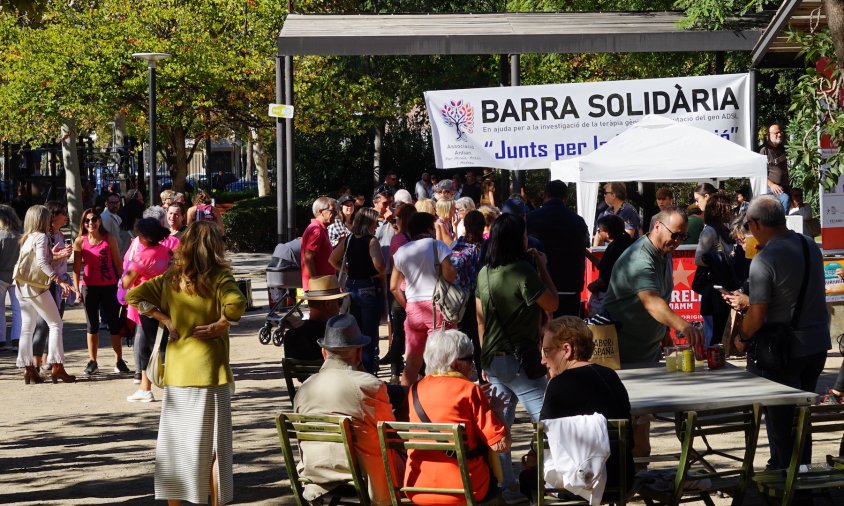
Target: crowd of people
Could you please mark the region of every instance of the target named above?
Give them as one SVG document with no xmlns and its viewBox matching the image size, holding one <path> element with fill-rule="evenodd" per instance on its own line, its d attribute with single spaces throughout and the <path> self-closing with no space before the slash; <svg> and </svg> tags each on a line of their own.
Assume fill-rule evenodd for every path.
<svg viewBox="0 0 844 506">
<path fill-rule="evenodd" d="M 410 193 L 397 188 L 395 178 L 387 178 L 372 197 L 373 208 L 359 208 L 352 197 L 322 197 L 313 203 L 314 218 L 302 238 L 302 267 L 306 298 L 310 298 L 309 279 L 331 287 L 338 301 L 350 295 L 352 308 L 380 306 L 373 312 L 351 309 L 356 323 L 354 344 L 321 341 L 341 315 L 340 304 L 312 333 L 297 331 L 294 342 L 285 341 L 285 354 L 296 357 L 298 347 L 322 347 L 323 355 L 344 362 L 330 368 L 375 374 L 379 364 L 390 364 L 390 382 L 366 386 L 367 396 L 384 387 L 382 400 L 395 402 L 388 418 L 407 416 L 411 421 L 462 422 L 474 427 L 468 445 L 490 447 L 499 454 L 500 474 L 479 454 L 470 463 L 476 500 L 483 500 L 494 487 L 506 502 L 520 502 L 535 489 L 536 475 L 514 476 L 508 438 L 519 402 L 533 421 L 595 412 L 631 420 L 631 456 L 649 456 L 649 420 L 631 417 L 626 391 L 615 372 L 588 362 L 595 344 L 582 318 L 597 315 L 616 324 L 622 366 L 658 362 L 673 332 L 698 350 L 738 335 L 733 347 L 748 354 L 749 371 L 802 390 L 814 391 L 829 345 L 828 316 L 825 309 L 819 248 L 811 241 L 807 263 L 811 268 L 806 307 L 795 328 L 806 346 L 792 351 L 794 366 L 787 374 L 764 371 L 757 364 L 753 349 L 743 349 L 763 322 L 780 321 L 796 303 L 795 277 L 776 276 L 788 254 L 775 252 L 781 245 L 794 249 L 804 237 L 785 228 L 785 217 L 795 198 L 784 207 L 778 194 L 753 198 L 744 187 L 731 196 L 707 182 L 695 187 L 687 204 L 680 207 L 669 187 L 656 189 L 657 211 L 647 222 L 629 201 L 625 183 L 609 182 L 603 186 L 604 207 L 598 214 L 591 239 L 585 221 L 566 206 L 568 187 L 558 180 L 546 183 L 542 205 L 535 209 L 521 195 L 513 195 L 498 206 L 485 205 L 471 197 L 455 198 L 455 180 L 445 178 L 434 184 L 426 173 Z M 694 290 L 700 294 L 703 326 L 673 311 L 670 304 L 674 285 L 672 254 L 681 244 L 696 244 Z M 458 478 L 455 462 L 420 454 L 407 456 L 404 485 L 425 487 L 425 472 L 435 472 L 445 480 Z M 772 468 L 785 468 L 790 450 L 786 426 L 794 410 L 786 407 L 767 411 Z M 458 321 L 445 320 L 433 298 L 438 281 L 458 285 L 468 293 L 467 310 Z M 309 379 L 293 403 L 300 413 L 322 413 L 319 401 Z M 349 409 L 361 434 L 372 434 L 378 418 Z M 383 314 L 388 324 L 389 352 L 378 358 L 378 326 Z M 588 258 L 599 274 L 586 288 L 591 295 L 585 308 L 581 301 Z M 374 484 L 383 483 L 383 467 L 374 463 L 366 469 Z M 566 388 L 588 391 L 598 385 L 600 393 L 566 399 Z M 360 381 L 342 381 L 348 391 L 330 394 L 351 398 Z M 364 304 L 354 300 L 362 286 L 374 297 Z M 434 504 L 424 493 L 411 498 L 418 504 Z M 332 487 L 330 482 L 315 483 L 321 494 Z M 375 505 L 387 491 L 372 490 Z M 417 402 L 428 416 L 419 417 Z M 594 398 L 608 401 L 594 406 Z"/>
<path fill-rule="evenodd" d="M 597 315 L 616 324 L 621 365 L 658 362 L 672 330 L 696 347 L 719 344 L 731 319 L 738 327 L 738 350 L 767 323 L 789 323 L 794 307 L 805 303 L 796 320 L 791 369 L 772 373 L 757 364 L 752 346 L 747 350 L 749 371 L 801 390 L 814 391 L 830 345 L 820 250 L 814 242 L 785 228 L 785 214 L 805 213 L 800 193 L 792 189 L 786 202 L 787 172 L 770 185 L 772 195 L 754 197 L 741 189 L 733 198 L 707 182 L 696 187 L 687 206 L 679 206 L 670 188 L 656 190 L 657 213 L 647 219 L 630 203 L 625 183 L 607 182 L 593 231 L 567 204 L 569 189 L 562 181 L 548 181 L 539 206 L 517 193 L 498 203 L 492 177 L 468 171 L 464 180 L 423 174 L 411 191 L 399 188 L 396 174 L 388 173 L 367 206 L 356 195 L 322 196 L 312 202 L 312 219 L 300 238 L 303 299 L 308 301 L 310 316 L 285 334 L 284 353 L 289 358 L 324 361 L 319 373 L 306 380 L 294 398 L 295 411 L 307 414 L 343 414 L 352 417 L 356 448 L 375 505 L 389 504 L 390 498 L 376 433 L 377 421 L 394 419 L 465 423 L 472 494 L 479 501 L 500 495 L 506 503 L 525 502 L 536 489 L 537 473 L 527 457 L 520 477 L 513 471 L 510 436 L 519 402 L 533 422 L 594 413 L 630 420 L 629 458 L 649 455 L 649 420 L 631 417 L 628 394 L 615 371 L 589 362 L 596 344 L 584 318 Z M 156 457 L 155 498 L 224 504 L 232 499 L 231 393 L 228 329 L 245 312 L 245 302 L 225 258 L 222 222 L 208 195 L 199 191 L 186 209 L 183 195 L 168 190 L 161 193 L 161 205 L 143 209 L 142 198 L 107 194 L 103 210 L 85 209 L 77 237 L 66 240 L 60 229 L 67 224 L 67 209 L 57 202 L 28 207 L 22 225 L 13 208 L 0 205 L 0 294 L 12 304 L 12 336 L 19 336 L 17 367 L 24 369 L 25 384 L 76 380 L 65 370 L 61 311 L 77 297 L 85 309 L 88 351 L 87 376 L 98 373 L 99 330 L 108 330 L 116 374 L 133 375 L 138 386 L 128 402 L 153 402 L 152 381 L 145 373 L 157 335 L 168 358 Z M 346 457 L 325 443 L 304 444 L 305 499 L 317 502 L 344 480 Z M 672 253 L 686 243 L 697 243 L 695 289 L 700 295 L 703 328 L 672 310 Z M 406 487 L 460 483 L 456 460 L 435 452 L 418 450 L 401 459 Z M 788 432 L 794 408 L 780 407 L 766 412 L 772 468 L 786 468 L 791 442 Z M 453 285 L 463 297 L 457 318 L 447 317 L 438 297 L 442 285 Z M 460 494 L 445 500 L 418 492 L 410 497 L 417 504 L 463 504 Z M 134 374 L 123 357 L 123 338 L 133 336 Z M 588 304 L 581 302 L 588 259 L 599 273 L 587 286 Z M 381 356 L 379 327 L 387 321 L 389 347 Z M 805 257 L 806 273 L 786 266 L 796 257 Z M 390 365 L 389 382 L 377 379 L 381 365 Z"/>
<path fill-rule="evenodd" d="M 102 198 L 103 208 L 86 208 L 82 213 L 77 237 L 67 237 L 61 229 L 69 222 L 67 206 L 55 200 L 27 207 L 22 221 L 14 208 L 0 204 L 0 328 L 3 349 L 14 350 L 6 341 L 6 299 L 12 314 L 10 340 L 17 343 L 17 366 L 23 370 L 24 384 L 75 382 L 77 377 L 66 370 L 62 315 L 66 306 L 80 302 L 85 312 L 88 361 L 83 373 L 92 376 L 99 373 L 99 331 L 107 329 L 114 356 L 114 372 L 134 379 L 137 389 L 126 401 L 147 403 L 154 401 L 151 379 L 145 373 L 155 348 L 169 356 L 163 379 L 164 392 L 156 455 L 155 495 L 173 504 L 183 502 L 223 504 L 231 501 L 233 493 L 231 415 L 232 372 L 229 363 L 228 327 L 244 313 L 247 304 L 226 261 L 221 219 L 216 210 L 208 210 L 209 197 L 198 191 L 189 210 L 185 208 L 183 195 L 167 190 L 160 195 L 161 205 L 145 208 L 141 194 L 133 189 L 123 197 L 113 192 Z M 123 358 L 126 346 L 134 348 L 134 372 Z"/>
</svg>

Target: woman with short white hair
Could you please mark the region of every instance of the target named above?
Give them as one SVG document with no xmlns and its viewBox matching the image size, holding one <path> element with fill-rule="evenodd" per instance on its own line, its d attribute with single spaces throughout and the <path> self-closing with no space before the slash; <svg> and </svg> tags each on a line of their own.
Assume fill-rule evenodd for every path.
<svg viewBox="0 0 844 506">
<path fill-rule="evenodd" d="M 510 436 L 499 415 L 502 407 L 499 399 L 495 397 L 488 399 L 483 389 L 469 379 L 473 368 L 473 346 L 466 334 L 456 330 L 445 330 L 432 332 L 425 345 L 424 358 L 428 374 L 412 386 L 408 403 L 410 407 L 409 422 L 463 423 L 465 427 L 468 471 L 475 501 L 486 501 L 498 495 L 498 485 L 485 459 L 490 448 L 497 452 L 507 451 L 510 446 Z M 409 450 L 404 483 L 408 487 L 442 487 L 459 489 L 463 487 L 459 466 L 453 457 L 431 457 L 434 452 L 421 450 Z M 407 493 L 415 505 L 465 505 L 465 495 L 455 494 L 445 501 L 441 494 Z"/>
<path fill-rule="evenodd" d="M 456 237 L 460 237 L 465 235 L 465 227 L 463 221 L 467 213 L 476 209 L 474 201 L 469 197 L 461 197 L 455 201 Z"/>
</svg>

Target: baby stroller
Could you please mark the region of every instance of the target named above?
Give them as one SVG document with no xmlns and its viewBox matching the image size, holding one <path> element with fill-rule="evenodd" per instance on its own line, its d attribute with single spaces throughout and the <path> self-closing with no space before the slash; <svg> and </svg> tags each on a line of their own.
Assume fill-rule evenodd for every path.
<svg viewBox="0 0 844 506">
<path fill-rule="evenodd" d="M 268 345 L 271 341 L 276 346 L 282 346 L 284 334 L 291 326 L 288 320 L 294 318 L 301 318 L 303 314 L 300 308 L 302 301 L 296 301 L 296 289 L 302 287 L 300 261 L 301 239 L 297 238 L 290 242 L 277 245 L 266 271 L 266 278 L 271 308 L 267 316 L 265 325 L 260 329 L 258 337 L 261 344 Z"/>
</svg>

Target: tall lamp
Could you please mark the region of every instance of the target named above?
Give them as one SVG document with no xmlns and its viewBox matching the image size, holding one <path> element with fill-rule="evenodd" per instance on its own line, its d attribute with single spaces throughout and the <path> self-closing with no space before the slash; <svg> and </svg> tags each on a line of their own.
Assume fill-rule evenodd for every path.
<svg viewBox="0 0 844 506">
<path fill-rule="evenodd" d="M 156 68 L 156 63 L 171 56 L 169 53 L 132 53 L 133 58 L 134 57 L 148 62 L 149 100 L 148 111 L 149 117 L 149 138 L 150 154 L 148 162 L 150 170 L 150 184 L 148 189 L 150 206 L 154 205 L 155 186 L 156 176 L 156 88 L 155 84 Z"/>
</svg>

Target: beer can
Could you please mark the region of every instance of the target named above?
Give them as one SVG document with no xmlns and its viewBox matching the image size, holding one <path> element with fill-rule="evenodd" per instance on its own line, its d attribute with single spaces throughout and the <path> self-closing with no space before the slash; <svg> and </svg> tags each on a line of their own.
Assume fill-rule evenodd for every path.
<svg viewBox="0 0 844 506">
<path fill-rule="evenodd" d="M 716 369 L 724 366 L 726 361 L 725 358 L 725 350 L 722 344 L 717 345 L 708 347 L 707 350 L 707 364 L 709 369 Z"/>
<path fill-rule="evenodd" d="M 685 349 L 679 354 L 680 366 L 680 370 L 684 372 L 695 372 L 695 358 L 694 353 L 692 349 Z"/>
</svg>

